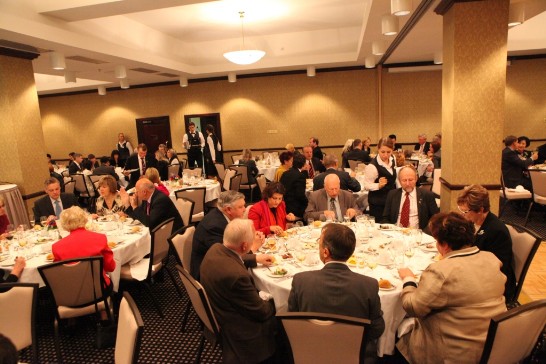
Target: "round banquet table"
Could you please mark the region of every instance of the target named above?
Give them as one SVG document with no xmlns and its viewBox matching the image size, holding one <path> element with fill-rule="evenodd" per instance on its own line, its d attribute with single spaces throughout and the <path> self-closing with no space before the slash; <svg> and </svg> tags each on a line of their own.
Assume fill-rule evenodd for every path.
<svg viewBox="0 0 546 364">
<path fill-rule="evenodd" d="M 385 254 L 390 254 L 389 247 L 393 240 L 400 240 L 404 238 L 400 231 L 383 231 L 373 230 L 373 238 L 366 241 L 358 237 L 355 255 L 366 259 L 371 250 L 375 250 L 375 254 L 379 254 L 377 258 L 377 268 L 371 269 L 368 265 L 364 268 L 350 267 L 354 272 L 378 279 L 382 278 L 390 280 L 396 288 L 389 290 L 380 290 L 379 294 L 385 323 L 385 331 L 378 340 L 377 347 L 377 354 L 381 357 L 386 354 L 391 356 L 394 352 L 395 342 L 397 329 L 406 314 L 401 304 L 400 295 L 402 288 L 402 283 L 392 260 L 386 265 L 381 265 L 381 260 L 385 258 Z M 296 258 L 295 247 L 308 247 L 308 254 L 315 254 L 318 261 L 318 248 L 316 240 L 320 234 L 320 228 L 309 229 L 306 227 L 297 229 L 301 232 L 285 239 L 278 239 L 276 246 L 280 248 L 281 252 L 268 252 L 275 255 L 275 260 L 288 270 L 288 276 L 275 278 L 269 269 L 259 266 L 252 271 L 257 288 L 271 294 L 274 298 L 277 312 L 286 312 L 288 308 L 288 299 L 291 288 L 292 281 L 291 277 L 299 272 L 320 269 L 324 266 L 319 260 L 317 265 L 308 266 L 294 259 L 283 259 L 282 255 L 286 250 L 282 247 L 287 247 L 292 256 Z M 413 250 L 415 255 L 411 258 L 399 257 L 416 275 L 423 271 L 431 263 L 437 252 L 435 248 L 426 248 L 426 244 L 430 244 L 436 241 L 430 236 L 423 233 L 421 244 Z M 356 224 L 351 224 L 352 228 L 358 229 Z M 357 237 L 362 235 L 357 231 Z"/>
<path fill-rule="evenodd" d="M 274 181 L 275 177 L 275 174 L 280 164 L 267 165 L 260 162 L 259 163 L 258 161 L 257 166 L 259 173 L 264 175 L 268 181 Z"/>
<path fill-rule="evenodd" d="M 190 189 L 194 187 L 206 187 L 205 198 L 205 203 L 207 203 L 218 199 L 221 192 L 221 184 L 218 182 L 211 179 L 207 179 L 197 182 L 192 185 L 183 185 L 183 186 L 171 184 L 169 181 L 163 182 L 169 191 L 170 193 L 170 197 L 174 202 L 176 199 L 175 191 L 183 189 Z"/>
<path fill-rule="evenodd" d="M 140 261 L 151 252 L 151 238 L 149 230 L 146 226 L 139 225 L 141 230 L 137 233 L 130 232 L 133 226 L 128 224 L 124 224 L 122 234 L 117 230 L 109 230 L 110 226 L 105 223 L 95 223 L 94 230 L 107 234 L 108 242 L 115 242 L 116 246 L 111 248 L 113 253 L 116 264 L 116 269 L 112 272 L 108 273 L 113 283 L 114 292 L 118 290 L 121 270 L 121 266 L 125 264 L 133 264 Z M 35 232 L 26 237 L 27 242 L 34 242 L 35 244 L 32 250 L 34 256 L 26 260 L 26 265 L 18 282 L 25 283 L 38 283 L 40 287 L 45 285 L 38 271 L 38 267 L 51 263 L 46 258 L 48 253 L 50 253 L 52 245 L 58 240 L 59 236 L 57 230 L 53 230 L 43 236 L 41 232 Z M 0 262 L 0 267 L 6 270 L 10 270 L 13 265 L 13 257 L 8 257 L 4 255 L 4 260 Z M 15 237 L 11 242 L 18 244 Z"/>
<path fill-rule="evenodd" d="M 16 227 L 22 224 L 29 224 L 29 218 L 26 213 L 26 209 L 20 192 L 16 184 L 0 184 L 0 194 L 4 199 L 6 207 L 6 213 L 11 224 L 12 224 Z"/>
</svg>

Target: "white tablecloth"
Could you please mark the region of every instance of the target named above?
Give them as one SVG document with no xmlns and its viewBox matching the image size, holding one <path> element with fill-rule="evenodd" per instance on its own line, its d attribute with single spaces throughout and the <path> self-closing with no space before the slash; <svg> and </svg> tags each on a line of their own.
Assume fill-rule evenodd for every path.
<svg viewBox="0 0 546 364">
<path fill-rule="evenodd" d="M 127 186 L 129 182 L 125 179 L 125 175 L 121 172 L 123 172 L 123 168 L 119 167 L 117 167 L 116 166 L 115 171 L 119 178 L 119 182 L 120 186 L 124 187 L 128 187 Z"/>
<path fill-rule="evenodd" d="M 378 264 L 374 271 L 368 267 L 362 268 L 351 267 L 352 271 L 375 278 L 389 279 L 397 288 L 390 291 L 380 291 L 379 294 L 385 322 L 385 331 L 378 341 L 377 349 L 378 356 L 389 355 L 394 353 L 396 331 L 405 316 L 405 312 L 401 304 L 400 295 L 402 288 L 396 269 Z M 252 270 L 256 285 L 261 290 L 268 292 L 273 295 L 277 312 L 287 312 L 288 298 L 291 288 L 292 278 L 272 278 L 268 275 L 269 269 L 261 267 Z M 392 231 L 381 233 L 375 231 L 375 237 L 365 244 L 359 244 L 358 240 L 355 254 L 362 254 L 365 258 L 369 247 L 376 249 L 380 254 L 387 252 L 386 248 L 379 248 L 383 244 L 401 237 L 401 233 Z M 419 273 L 432 263 L 433 252 L 428 252 L 416 247 L 414 256 L 406 263 L 415 273 Z M 309 268 L 298 262 L 299 267 L 294 266 L 294 263 L 280 263 L 287 267 L 292 274 L 302 271 L 321 269 L 324 264 L 320 263 Z M 304 239 L 305 235 L 301 235 L 298 241 L 317 241 L 315 236 L 320 235 L 320 229 L 313 229 L 312 235 Z M 423 233 L 422 243 L 432 243 L 435 239 Z M 279 254 L 275 260 L 283 262 L 282 258 Z M 288 247 L 292 245 L 289 238 Z M 314 251 L 318 254 L 318 247 Z M 294 252 L 289 249 L 294 257 Z"/>
<path fill-rule="evenodd" d="M 269 181 L 274 181 L 276 171 L 280 165 L 267 165 L 258 163 L 257 166 L 259 173 L 259 174 L 263 174 Z"/>
<path fill-rule="evenodd" d="M 10 223 L 16 227 L 22 224 L 29 224 L 29 218 L 26 212 L 25 206 L 23 202 L 21 194 L 16 184 L 0 184 L 0 194 L 4 199 L 6 208 L 6 213 Z"/>
<path fill-rule="evenodd" d="M 220 183 L 211 179 L 207 179 L 192 186 L 186 185 L 181 186 L 177 185 L 173 185 L 169 183 L 165 182 L 164 183 L 167 187 L 170 193 L 170 198 L 174 201 L 176 200 L 175 191 L 182 189 L 196 187 L 206 187 L 205 202 L 206 203 L 213 201 L 219 198 L 221 191 L 221 187 Z"/>
<path fill-rule="evenodd" d="M 117 246 L 112 249 L 116 266 L 115 271 L 108 273 L 113 283 L 114 291 L 118 291 L 120 277 L 121 265 L 128 263 L 134 264 L 139 261 L 146 255 L 150 253 L 151 247 L 151 236 L 147 227 L 141 226 L 141 231 L 138 233 L 127 233 L 123 235 L 117 235 L 117 231 L 110 231 L 104 232 L 107 236 L 109 242 L 120 242 Z M 28 260 L 25 268 L 18 282 L 27 283 L 37 283 L 42 287 L 44 283 L 40 276 L 37 267 L 51 263 L 52 262 L 46 260 L 47 254 L 40 254 Z M 34 247 L 34 251 L 51 252 L 51 247 L 55 242 L 49 241 Z M 7 265 L 2 267 L 7 270 L 11 270 L 11 266 Z M 129 232 L 130 226 L 125 226 L 124 231 Z M 1 263 L 9 264 L 7 260 Z M 32 237 L 27 240 L 37 239 Z"/>
</svg>

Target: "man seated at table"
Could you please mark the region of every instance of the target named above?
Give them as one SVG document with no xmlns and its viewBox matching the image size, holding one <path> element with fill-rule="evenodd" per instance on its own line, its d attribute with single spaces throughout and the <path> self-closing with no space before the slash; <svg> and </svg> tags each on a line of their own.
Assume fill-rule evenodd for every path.
<svg viewBox="0 0 546 364">
<path fill-rule="evenodd" d="M 427 138 L 426 134 L 419 134 L 418 137 L 418 143 L 416 143 L 414 147 L 414 151 L 421 154 L 427 154 L 429 150 L 430 146 L 430 142 L 427 142 Z"/>
<path fill-rule="evenodd" d="M 412 165 L 408 165 L 401 168 L 398 173 L 398 180 L 402 187 L 389 191 L 387 197 L 385 207 L 383 213 L 382 222 L 386 222 L 412 228 L 426 229 L 429 221 L 432 216 L 439 212 L 438 206 L 435 201 L 435 197 L 432 192 L 416 187 L 417 177 L 417 173 Z"/>
<path fill-rule="evenodd" d="M 229 222 L 237 218 L 242 218 L 245 212 L 245 202 L 243 194 L 235 191 L 228 190 L 221 193 L 217 202 L 217 207 L 208 213 L 196 228 L 192 244 L 192 248 L 190 274 L 197 280 L 200 280 L 200 270 L 203 259 L 208 250 L 217 243 L 222 243 L 224 235 L 224 231 Z M 253 254 L 260 248 L 264 241 L 264 236 L 262 232 L 257 232 L 252 241 L 252 245 L 242 258 L 246 267 L 255 267 L 258 262 L 268 266 L 273 263 L 272 256 L 264 254 Z"/>
<path fill-rule="evenodd" d="M 397 151 L 402 149 L 402 145 L 401 144 L 396 142 L 397 140 L 397 136 L 394 134 L 392 134 L 388 136 L 391 139 L 394 146 L 394 150 Z"/>
<path fill-rule="evenodd" d="M 324 172 L 325 170 L 324 166 L 321 161 L 313 156 L 313 150 L 311 146 L 304 146 L 303 149 L 303 154 L 305 158 L 305 163 L 302 169 L 303 172 L 306 176 L 306 178 L 314 178 L 318 174 Z"/>
<path fill-rule="evenodd" d="M 49 162 L 48 163 L 48 168 L 50 173 L 50 177 L 52 177 L 58 180 L 61 188 L 61 192 L 64 192 L 65 190 L 64 181 L 64 177 L 60 174 L 56 172 L 55 173 L 55 168 L 53 164 Z"/>
<path fill-rule="evenodd" d="M 325 172 L 320 174 L 313 179 L 313 190 L 315 191 L 324 188 L 324 181 L 327 175 L 334 174 L 338 176 L 340 180 L 340 188 L 343 190 L 349 190 L 355 192 L 361 191 L 361 186 L 359 182 L 347 172 L 338 170 L 338 160 L 336 156 L 329 154 L 324 157 L 323 163 L 326 169 Z"/>
<path fill-rule="evenodd" d="M 125 213 L 131 217 L 138 220 L 148 227 L 152 230 L 166 220 L 170 218 L 174 217 L 174 221 L 172 229 L 173 233 L 183 227 L 183 221 L 177 209 L 172 200 L 163 193 L 157 190 L 152 182 L 146 178 L 142 178 L 136 183 L 134 195 L 129 196 L 125 189 L 122 187 L 119 193 L 121 197 L 122 202 L 125 207 Z"/>
<path fill-rule="evenodd" d="M 209 298 L 212 308 L 221 330 L 223 349 L 223 363 L 260 363 L 271 357 L 275 352 L 275 340 L 274 333 L 276 325 L 275 316 L 275 308 L 272 300 L 263 300 L 260 296 L 253 279 L 242 261 L 252 247 L 252 242 L 255 236 L 252 220 L 236 218 L 227 224 L 222 244 L 213 244 L 205 255 L 201 267 L 201 282 Z"/>
<path fill-rule="evenodd" d="M 115 171 L 114 167 L 110 166 L 110 160 L 108 157 L 104 156 L 100 158 L 101 165 L 98 167 L 94 168 L 93 173 L 95 175 L 106 175 L 106 174 L 110 175 L 115 178 L 116 181 L 119 181 L 119 177 Z"/>
<path fill-rule="evenodd" d="M 48 221 L 54 220 L 59 218 L 62 211 L 65 209 L 78 205 L 76 197 L 72 194 L 65 193 L 61 193 L 61 188 L 59 182 L 56 178 L 51 177 L 45 180 L 44 184 L 47 195 L 36 201 L 34 205 L 35 224 L 40 224 L 40 217 L 44 216 L 48 217 Z"/>
<path fill-rule="evenodd" d="M 355 160 L 363 163 L 367 163 L 371 162 L 371 157 L 370 157 L 368 152 L 363 150 L 362 149 L 363 144 L 361 139 L 355 139 L 353 142 L 352 148 L 353 149 L 348 152 L 347 152 L 345 157 L 348 161 L 351 160 Z"/>
<path fill-rule="evenodd" d="M 506 137 L 504 141 L 505 147 L 502 153 L 502 161 L 501 166 L 504 183 L 507 188 L 514 188 L 521 184 L 527 191 L 532 191 L 532 186 L 530 178 L 524 175 L 524 171 L 526 171 L 528 167 L 532 165 L 534 161 L 538 159 L 538 155 L 535 151 L 530 158 L 521 158 L 517 150 L 518 146 L 518 142 L 517 137 L 511 135 Z"/>
<path fill-rule="evenodd" d="M 69 172 L 69 174 L 76 174 L 83 171 L 83 165 L 82 167 L 83 160 L 83 156 L 79 153 L 75 153 L 73 156 L 74 159 L 70 164 L 68 168 Z"/>
<path fill-rule="evenodd" d="M 352 219 L 357 213 L 356 199 L 352 192 L 346 191 L 340 189 L 340 180 L 338 176 L 334 174 L 328 174 L 324 181 L 324 189 L 312 192 L 309 196 L 309 201 L 305 213 L 305 219 L 313 218 L 315 220 L 320 220 L 323 214 L 325 219 L 331 219 L 334 221 L 343 221 L 343 216 L 348 216 Z"/>
<path fill-rule="evenodd" d="M 337 314 L 360 318 L 369 319 L 371 323 L 365 334 L 367 339 L 376 339 L 381 336 L 385 328 L 385 324 L 378 291 L 378 280 L 351 271 L 346 262 L 354 252 L 356 242 L 355 233 L 347 226 L 340 224 L 328 224 L 323 228 L 319 242 L 319 254 L 321 261 L 326 265 L 320 270 L 297 273 L 293 278 L 292 285 L 288 301 L 288 310 L 292 312 L 313 312 Z"/>
<path fill-rule="evenodd" d="M 305 163 L 305 157 L 301 154 L 295 154 L 293 158 L 292 168 L 282 174 L 280 181 L 285 188 L 284 200 L 286 204 L 286 213 L 292 213 L 299 218 L 303 217 L 308 201 L 306 195 L 306 176 L 303 172 L 303 167 Z"/>
</svg>

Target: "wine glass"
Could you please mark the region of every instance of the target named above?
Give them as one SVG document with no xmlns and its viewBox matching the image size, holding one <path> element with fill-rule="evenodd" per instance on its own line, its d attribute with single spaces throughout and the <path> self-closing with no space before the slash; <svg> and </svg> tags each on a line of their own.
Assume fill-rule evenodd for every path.
<svg viewBox="0 0 546 364">
<path fill-rule="evenodd" d="M 45 227 L 47 224 L 47 216 L 41 216 L 40 218 L 40 222 L 43 227 Z"/>
<path fill-rule="evenodd" d="M 308 218 L 307 221 L 307 225 L 308 223 L 309 230 L 312 230 L 314 225 L 314 219 L 312 218 Z"/>
<path fill-rule="evenodd" d="M 33 229 L 35 225 L 35 219 L 33 214 L 29 215 L 29 221 L 31 229 Z"/>
</svg>

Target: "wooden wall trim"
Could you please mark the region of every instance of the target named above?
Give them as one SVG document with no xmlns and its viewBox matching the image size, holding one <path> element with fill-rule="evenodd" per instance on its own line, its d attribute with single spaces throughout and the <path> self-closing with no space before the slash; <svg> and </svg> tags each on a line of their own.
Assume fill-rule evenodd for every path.
<svg viewBox="0 0 546 364">
<path fill-rule="evenodd" d="M 464 185 L 452 184 L 450 183 L 442 177 L 440 177 L 440 182 L 451 191 L 462 190 L 468 185 Z M 499 184 L 482 184 L 481 186 L 488 190 L 495 190 L 497 191 L 501 189 L 501 185 Z"/>
</svg>

